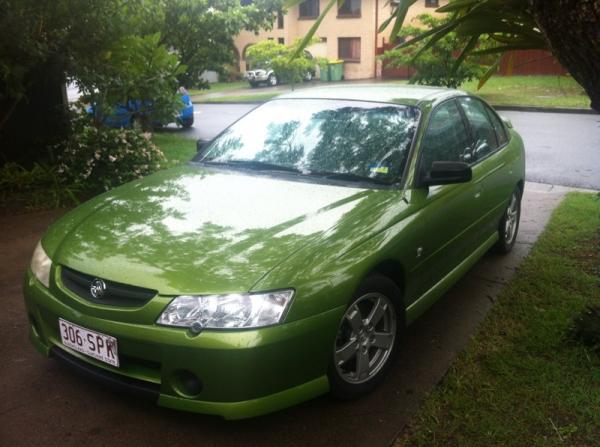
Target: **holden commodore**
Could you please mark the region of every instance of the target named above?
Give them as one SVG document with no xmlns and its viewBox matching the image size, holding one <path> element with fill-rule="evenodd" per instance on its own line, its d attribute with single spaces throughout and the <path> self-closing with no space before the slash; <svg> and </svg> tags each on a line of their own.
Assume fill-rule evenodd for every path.
<svg viewBox="0 0 600 447">
<path fill-rule="evenodd" d="M 94 378 L 150 398 L 165 407 L 218 415 L 230 419 L 250 417 L 281 409 L 327 392 L 339 398 L 356 398 L 372 390 L 384 378 L 402 344 L 401 334 L 490 249 L 509 253 L 517 236 L 525 172 L 522 138 L 483 100 L 456 90 L 378 84 L 308 89 L 278 97 L 255 109 L 202 146 L 192 162 L 134 181 L 86 202 L 52 225 L 37 245 L 23 285 L 32 343 L 40 352 Z"/>
</svg>

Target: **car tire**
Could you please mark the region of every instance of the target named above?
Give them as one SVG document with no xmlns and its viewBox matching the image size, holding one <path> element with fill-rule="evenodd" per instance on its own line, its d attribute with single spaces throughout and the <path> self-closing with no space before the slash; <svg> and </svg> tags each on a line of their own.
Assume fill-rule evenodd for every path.
<svg viewBox="0 0 600 447">
<path fill-rule="evenodd" d="M 194 117 L 193 116 L 191 117 L 185 118 L 181 120 L 181 124 L 183 128 L 189 128 L 193 125 L 194 121 Z"/>
<path fill-rule="evenodd" d="M 255 82 L 249 82 L 249 83 L 252 89 L 253 88 L 257 88 L 259 84 Z"/>
<path fill-rule="evenodd" d="M 521 200 L 522 192 L 518 186 L 513 192 L 509 200 L 508 205 L 500 221 L 498 229 L 499 239 L 495 246 L 495 251 L 502 254 L 506 254 L 511 251 L 516 241 L 519 228 L 521 209 Z"/>
<path fill-rule="evenodd" d="M 385 377 L 396 357 L 402 336 L 405 332 L 405 316 L 401 290 L 392 280 L 382 274 L 373 274 L 363 281 L 356 292 L 341 319 L 333 346 L 328 375 L 331 393 L 335 397 L 341 399 L 355 399 L 372 391 Z"/>
<path fill-rule="evenodd" d="M 276 75 L 272 74 L 268 77 L 267 81 L 269 86 L 277 86 L 278 84 L 278 79 Z"/>
</svg>

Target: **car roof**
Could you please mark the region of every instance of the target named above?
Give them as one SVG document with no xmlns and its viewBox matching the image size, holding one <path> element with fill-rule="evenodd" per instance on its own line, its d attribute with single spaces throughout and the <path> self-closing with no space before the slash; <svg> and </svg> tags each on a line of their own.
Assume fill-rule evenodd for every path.
<svg viewBox="0 0 600 447">
<path fill-rule="evenodd" d="M 436 103 L 451 97 L 467 95 L 466 93 L 458 90 L 436 87 L 409 85 L 394 83 L 353 83 L 349 84 L 327 85 L 310 88 L 305 88 L 278 96 L 277 99 L 332 99 L 366 101 L 421 106 Z"/>
</svg>

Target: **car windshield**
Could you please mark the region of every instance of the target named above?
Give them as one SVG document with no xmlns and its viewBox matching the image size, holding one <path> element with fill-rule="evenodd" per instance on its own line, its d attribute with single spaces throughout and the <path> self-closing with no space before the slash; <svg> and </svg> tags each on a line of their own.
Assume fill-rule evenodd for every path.
<svg viewBox="0 0 600 447">
<path fill-rule="evenodd" d="M 298 175 L 304 175 L 351 181 L 365 181 L 391 185 L 399 180 L 404 168 L 419 118 L 419 110 L 410 106 L 357 101 L 310 99 L 282 99 L 271 101 L 256 109 L 235 123 L 221 134 L 196 157 L 195 161 L 260 170 L 293 172 Z"/>
</svg>

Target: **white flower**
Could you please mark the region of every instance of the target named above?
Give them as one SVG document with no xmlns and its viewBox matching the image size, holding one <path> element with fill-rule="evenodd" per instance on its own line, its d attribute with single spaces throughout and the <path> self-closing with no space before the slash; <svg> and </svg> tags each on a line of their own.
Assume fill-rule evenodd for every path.
<svg viewBox="0 0 600 447">
<path fill-rule="evenodd" d="M 110 162 L 113 162 L 117 160 L 117 158 L 111 155 L 110 154 L 108 158 Z"/>
</svg>

